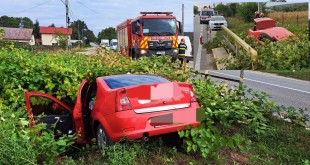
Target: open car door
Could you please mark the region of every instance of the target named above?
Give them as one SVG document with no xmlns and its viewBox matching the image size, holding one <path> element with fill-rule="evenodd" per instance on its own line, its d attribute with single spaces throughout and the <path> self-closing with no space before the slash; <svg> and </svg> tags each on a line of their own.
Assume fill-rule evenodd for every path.
<svg viewBox="0 0 310 165">
<path fill-rule="evenodd" d="M 54 131 L 56 137 L 63 136 L 61 135 L 68 134 L 72 134 L 74 133 L 72 116 L 72 108 L 71 108 L 62 102 L 52 96 L 51 96 L 47 94 L 35 92 L 27 92 L 25 93 L 26 99 L 26 103 L 29 121 L 30 121 L 30 127 L 40 123 L 46 123 L 46 129 L 50 129 Z"/>
<path fill-rule="evenodd" d="M 78 143 L 82 143 L 83 144 L 88 143 L 86 133 L 88 133 L 87 129 L 89 129 L 90 128 L 85 128 L 85 124 L 89 124 L 88 123 L 84 123 L 83 115 L 83 107 L 85 103 L 85 101 L 90 84 L 88 80 L 86 79 L 84 80 L 83 80 L 79 88 L 79 90 L 78 92 L 75 106 L 73 110 L 73 117 L 75 125 L 76 135 L 77 133 L 77 138 L 76 142 Z"/>
</svg>

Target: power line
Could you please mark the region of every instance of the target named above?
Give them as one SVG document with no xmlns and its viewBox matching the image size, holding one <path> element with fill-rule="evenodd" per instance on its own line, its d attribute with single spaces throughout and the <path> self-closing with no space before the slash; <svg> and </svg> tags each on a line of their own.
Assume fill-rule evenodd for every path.
<svg viewBox="0 0 310 165">
<path fill-rule="evenodd" d="M 48 0 L 44 2 L 32 7 L 19 12 L 15 14 L 13 15 L 15 15 L 28 11 L 32 9 L 43 5 L 48 3 L 49 2 L 53 0 Z"/>
<path fill-rule="evenodd" d="M 77 0 L 78 4 L 79 3 L 91 11 L 95 13 L 110 19 L 114 20 L 114 19 L 102 14 L 103 13 L 100 13 L 97 11 L 90 8 L 79 1 Z"/>
</svg>

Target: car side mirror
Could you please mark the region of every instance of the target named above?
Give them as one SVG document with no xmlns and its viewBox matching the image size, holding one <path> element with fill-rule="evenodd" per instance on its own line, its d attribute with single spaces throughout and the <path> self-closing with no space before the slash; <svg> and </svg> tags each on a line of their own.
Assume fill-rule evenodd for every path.
<svg viewBox="0 0 310 165">
<path fill-rule="evenodd" d="M 180 35 L 183 31 L 182 26 L 182 24 L 179 20 L 178 23 L 179 33 Z"/>
</svg>

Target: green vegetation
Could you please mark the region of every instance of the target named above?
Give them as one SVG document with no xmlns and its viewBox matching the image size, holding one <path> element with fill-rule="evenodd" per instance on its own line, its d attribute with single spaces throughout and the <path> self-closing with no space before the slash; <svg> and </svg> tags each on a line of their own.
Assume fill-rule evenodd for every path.
<svg viewBox="0 0 310 165">
<path fill-rule="evenodd" d="M 98 33 L 98 41 L 100 44 L 101 39 L 109 39 L 107 40 L 115 39 L 117 38 L 116 33 L 116 32 L 115 28 L 111 27 L 103 29 L 102 28 L 101 32 Z"/>
<path fill-rule="evenodd" d="M 274 73 L 281 76 L 296 78 L 298 79 L 310 81 L 310 69 L 303 69 L 301 70 L 262 70 L 263 72 Z"/>
<path fill-rule="evenodd" d="M 197 6 L 193 6 L 193 9 L 194 15 L 198 15 L 199 13 L 199 8 Z"/>
<path fill-rule="evenodd" d="M 165 56 L 155 56 L 151 58 L 144 58 L 134 61 L 115 53 L 98 49 L 95 55 L 89 56 L 74 54 L 63 51 L 55 52 L 32 52 L 16 48 L 12 45 L 5 45 L 0 51 L 0 75 L 2 82 L 0 86 L 0 130 L 0 164 L 103 164 L 162 164 L 204 164 L 211 163 L 216 164 L 228 162 L 229 164 L 238 163 L 250 164 L 255 163 L 259 164 L 269 162 L 276 165 L 278 162 L 297 163 L 307 162 L 309 158 L 306 143 L 310 137 L 310 133 L 303 128 L 305 119 L 301 112 L 293 108 L 280 107 L 269 101 L 267 93 L 259 93 L 245 87 L 228 88 L 227 84 L 217 84 L 209 80 L 190 80 L 191 75 L 188 68 L 184 73 L 178 67 L 180 63 L 171 63 L 171 59 Z M 96 146 L 85 146 L 80 149 L 73 145 L 73 136 L 55 138 L 52 132 L 43 131 L 46 125 L 39 124 L 30 129 L 26 113 L 24 91 L 37 91 L 50 94 L 61 100 L 65 101 L 70 107 L 74 104 L 79 84 L 83 79 L 87 78 L 91 81 L 99 76 L 128 73 L 126 72 L 157 74 L 165 77 L 173 81 L 183 81 L 192 82 L 199 103 L 201 107 L 200 111 L 206 115 L 202 125 L 197 128 L 179 132 L 182 139 L 176 137 L 169 137 L 167 142 L 159 137 L 153 138 L 148 142 L 133 141 L 118 143 L 110 147 L 102 154 L 97 151 Z M 271 114 L 275 112 L 282 113 L 287 110 L 285 117 L 292 119 L 292 123 L 286 123 L 282 121 L 275 121 Z M 283 148 L 285 143 L 294 148 L 301 147 L 293 151 Z M 169 142 L 177 142 L 171 148 Z M 284 130 L 287 126 L 291 129 Z M 274 152 L 264 152 L 269 150 Z M 182 146 L 182 140 L 185 142 Z M 280 124 L 272 124 L 276 122 Z"/>
<path fill-rule="evenodd" d="M 218 31 L 216 34 L 216 36 L 210 41 L 209 41 L 203 45 L 203 49 L 204 47 L 207 51 L 207 53 L 212 53 L 212 49 L 214 48 L 221 47 L 219 46 L 223 45 L 224 40 L 222 31 Z"/>
</svg>

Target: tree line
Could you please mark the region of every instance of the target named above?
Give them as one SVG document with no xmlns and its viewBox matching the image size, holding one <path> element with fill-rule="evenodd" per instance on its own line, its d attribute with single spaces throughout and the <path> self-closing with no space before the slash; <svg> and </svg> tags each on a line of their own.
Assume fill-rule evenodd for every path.
<svg viewBox="0 0 310 165">
<path fill-rule="evenodd" d="M 101 30 L 97 36 L 97 38 L 95 35 L 93 31 L 89 29 L 85 22 L 81 20 L 76 20 L 69 25 L 70 28 L 72 28 L 72 33 L 71 38 L 74 40 L 83 40 L 87 45 L 91 42 L 97 42 L 99 43 L 101 39 L 107 39 L 111 40 L 116 38 L 116 33 L 115 28 L 111 27 L 106 28 Z M 0 27 L 24 28 L 29 28 L 33 29 L 33 33 L 35 38 L 41 38 L 40 32 L 39 31 L 40 27 L 40 23 L 37 19 L 34 24 L 30 18 L 26 17 L 10 17 L 5 15 L 0 17 Z M 55 27 L 55 23 L 53 23 L 48 26 L 50 27 Z"/>
</svg>

